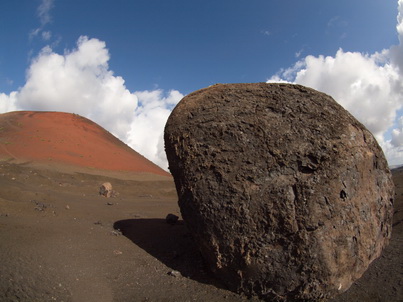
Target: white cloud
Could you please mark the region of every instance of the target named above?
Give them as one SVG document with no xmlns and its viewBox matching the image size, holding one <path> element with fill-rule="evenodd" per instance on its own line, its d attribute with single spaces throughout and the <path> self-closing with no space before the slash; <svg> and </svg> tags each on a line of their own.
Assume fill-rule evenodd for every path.
<svg viewBox="0 0 403 302">
<path fill-rule="evenodd" d="M 49 39 L 52 37 L 52 33 L 49 31 L 43 31 L 42 34 L 42 39 L 45 41 L 51 40 Z"/>
<path fill-rule="evenodd" d="M 334 16 L 328 21 L 327 26 L 330 27 L 344 27 L 348 26 L 348 22 L 347 21 L 340 18 L 340 16 Z"/>
<path fill-rule="evenodd" d="M 0 93 L 0 113 L 6 112 L 13 111 L 17 110 L 16 103 L 17 92 L 13 91 L 15 92 L 11 92 L 10 95 L 8 95 L 4 93 Z"/>
<path fill-rule="evenodd" d="M 403 146 L 403 117 L 400 117 L 398 121 L 398 128 L 393 129 L 392 133 L 392 137 L 391 144 L 395 147 Z"/>
<path fill-rule="evenodd" d="M 268 82 L 288 81 L 311 87 L 330 95 L 359 120 L 373 133 L 382 147 L 390 164 L 403 164 L 403 127 L 401 122 L 398 128 L 392 130 L 392 138 L 386 139 L 387 135 L 397 122 L 397 111 L 403 107 L 403 0 L 399 0 L 398 31 L 400 44 L 389 48 L 379 53 L 367 54 L 356 52 L 345 52 L 340 48 L 334 57 L 330 56 L 308 56 L 298 62 L 292 67 L 281 71 L 268 80 Z"/>
<path fill-rule="evenodd" d="M 43 32 L 44 27 L 51 22 L 51 19 L 50 12 L 54 5 L 54 0 L 42 0 L 42 1 L 37 10 L 37 16 L 39 17 L 40 25 L 39 27 L 31 31 L 30 36 L 31 39 L 35 36 L 42 32 L 42 34 L 42 38 L 46 41 L 50 39 L 51 35 L 50 31 Z"/>
<path fill-rule="evenodd" d="M 262 30 L 261 32 L 263 35 L 270 36 L 272 35 L 272 32 L 268 30 Z"/>
<path fill-rule="evenodd" d="M 162 138 L 165 123 L 172 109 L 183 96 L 179 91 L 172 90 L 166 96 L 162 90 L 130 92 L 125 86 L 124 79 L 113 74 L 108 65 L 110 56 L 105 43 L 97 39 L 90 39 L 84 36 L 78 39 L 77 48 L 70 51 L 66 51 L 63 55 L 55 53 L 49 46 L 45 47 L 32 62 L 27 72 L 27 79 L 24 86 L 8 95 L 0 92 L 0 112 L 6 112 L 16 110 L 35 110 L 58 111 L 76 113 L 89 118 L 104 127 L 146 157 L 163 167 L 167 169 L 167 161 L 165 155 Z"/>
<path fill-rule="evenodd" d="M 301 49 L 295 53 L 295 57 L 298 58 L 301 56 L 304 50 L 302 49 Z"/>
<path fill-rule="evenodd" d="M 139 105 L 135 113 L 135 117 L 131 126 L 128 142 L 135 150 L 144 155 L 155 163 L 166 169 L 168 167 L 164 148 L 163 133 L 164 127 L 173 107 L 178 103 L 183 96 L 181 93 L 175 90 L 171 90 L 165 97 L 162 90 L 155 90 L 153 91 L 147 91 L 135 92 L 135 94 L 139 100 Z"/>
<path fill-rule="evenodd" d="M 126 134 L 130 128 L 131 115 L 137 107 L 137 97 L 125 88 L 124 81 L 121 77 L 115 77 L 108 67 L 109 54 L 104 42 L 86 37 L 80 37 L 77 44 L 77 48 L 62 55 L 53 52 L 49 47 L 45 47 L 39 55 L 32 63 L 28 70 L 27 81 L 18 94 L 16 107 L 31 110 L 52 110 L 78 113 L 94 120 L 122 139 L 126 139 Z M 111 120 L 110 116 L 119 117 L 119 119 Z"/>
<path fill-rule="evenodd" d="M 44 26 L 50 22 L 51 21 L 50 12 L 51 8 L 52 10 L 54 0 L 42 0 L 42 1 L 39 7 L 38 8 L 38 15 L 40 19 L 41 25 Z"/>
<path fill-rule="evenodd" d="M 400 44 L 396 46 L 392 46 L 388 51 L 387 49 L 386 53 L 390 58 L 392 63 L 400 69 L 400 73 L 403 74 L 403 0 L 399 0 L 398 3 L 399 9 L 399 13 L 397 19 L 398 23 L 396 28 L 397 30 L 399 40 Z"/>
</svg>

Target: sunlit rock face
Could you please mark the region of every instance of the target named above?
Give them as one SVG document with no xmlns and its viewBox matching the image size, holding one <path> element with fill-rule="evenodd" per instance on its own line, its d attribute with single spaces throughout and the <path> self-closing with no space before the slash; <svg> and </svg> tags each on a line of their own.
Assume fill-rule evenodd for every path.
<svg viewBox="0 0 403 302">
<path fill-rule="evenodd" d="M 175 180 L 182 215 L 210 269 L 232 290 L 279 301 L 307 300 L 312 301 L 330 298 L 348 289 L 364 272 L 372 261 L 379 256 L 390 238 L 393 207 L 394 187 L 385 157 L 371 133 L 328 95 L 299 85 L 258 83 L 216 85 L 194 92 L 183 98 L 169 117 L 165 130 L 165 145 L 171 172 Z"/>
</svg>

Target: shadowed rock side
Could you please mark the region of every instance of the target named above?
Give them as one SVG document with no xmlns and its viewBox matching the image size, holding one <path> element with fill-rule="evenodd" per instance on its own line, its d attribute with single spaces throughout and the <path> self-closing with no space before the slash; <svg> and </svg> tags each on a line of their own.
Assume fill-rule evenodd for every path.
<svg viewBox="0 0 403 302">
<path fill-rule="evenodd" d="M 211 270 L 226 283 L 231 290 L 259 296 L 264 299 L 281 301 L 300 300 L 314 301 L 333 297 L 347 290 L 364 272 L 372 261 L 379 256 L 390 238 L 393 207 L 394 185 L 382 151 L 369 131 L 329 96 L 299 85 L 259 83 L 216 85 L 195 92 L 183 98 L 169 117 L 165 130 L 166 151 L 178 194 L 181 212 L 184 219 Z"/>
<path fill-rule="evenodd" d="M 0 114 L 0 160 L 8 160 L 19 163 L 29 161 L 50 163 L 58 163 L 95 169 L 148 173 L 166 176 L 170 174 L 136 152 L 113 135 L 95 123 L 88 119 L 75 114 L 56 112 L 45 112 L 19 111 Z"/>
</svg>

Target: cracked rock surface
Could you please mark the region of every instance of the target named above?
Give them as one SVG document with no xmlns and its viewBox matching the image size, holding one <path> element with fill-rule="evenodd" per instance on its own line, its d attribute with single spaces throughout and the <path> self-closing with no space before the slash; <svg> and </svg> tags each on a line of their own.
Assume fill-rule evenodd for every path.
<svg viewBox="0 0 403 302">
<path fill-rule="evenodd" d="M 306 300 L 314 301 L 333 297 L 347 290 L 364 272 L 372 261 L 379 257 L 391 234 L 394 187 L 384 155 L 371 133 L 328 95 L 299 85 L 258 83 L 254 84 L 219 84 L 191 93 L 180 102 L 169 117 L 165 130 L 165 146 L 171 172 L 174 178 L 182 215 L 209 268 L 234 291 L 259 296 L 264 299 L 281 301 Z"/>
</svg>

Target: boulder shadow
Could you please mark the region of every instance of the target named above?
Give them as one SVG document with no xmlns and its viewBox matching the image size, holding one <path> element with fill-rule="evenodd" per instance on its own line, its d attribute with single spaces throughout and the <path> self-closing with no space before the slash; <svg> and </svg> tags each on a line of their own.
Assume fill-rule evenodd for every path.
<svg viewBox="0 0 403 302">
<path fill-rule="evenodd" d="M 206 284 L 212 285 L 218 288 L 227 289 L 224 285 L 211 274 L 206 267 L 201 255 L 194 242 L 183 221 L 179 221 L 174 225 L 170 225 L 163 219 L 128 219 L 114 222 L 114 229 L 118 230 L 135 244 L 160 261 L 165 265 L 171 269 L 166 271 L 168 273 L 173 270 L 180 272 L 182 276 Z"/>
</svg>

